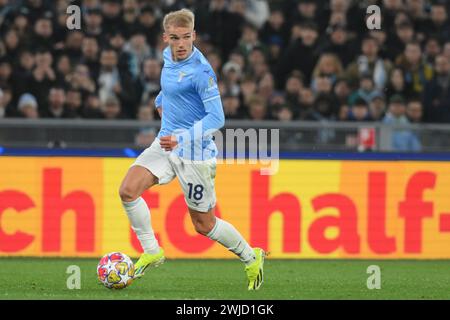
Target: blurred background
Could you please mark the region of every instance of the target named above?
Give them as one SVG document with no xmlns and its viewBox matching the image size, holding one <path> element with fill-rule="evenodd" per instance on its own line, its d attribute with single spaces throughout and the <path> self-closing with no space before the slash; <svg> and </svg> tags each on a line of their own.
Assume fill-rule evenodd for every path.
<svg viewBox="0 0 450 320">
<path fill-rule="evenodd" d="M 183 0 L 154 1 L 150 0 L 0 0 L 0 122 L 0 145 L 4 147 L 99 148 L 113 147 L 142 149 L 152 142 L 159 127 L 159 117 L 154 107 L 154 98 L 159 92 L 163 49 L 161 20 L 166 12 L 183 8 L 190 8 L 196 15 L 197 46 L 209 60 L 217 75 L 228 128 L 280 128 L 281 151 L 338 150 L 420 152 L 449 151 L 450 95 L 450 42 L 449 1 L 439 0 L 284 0 Z M 381 8 L 381 30 L 368 30 L 366 8 L 373 3 Z M 77 4 L 81 10 L 81 29 L 72 31 L 67 28 L 67 6 Z"/>
</svg>

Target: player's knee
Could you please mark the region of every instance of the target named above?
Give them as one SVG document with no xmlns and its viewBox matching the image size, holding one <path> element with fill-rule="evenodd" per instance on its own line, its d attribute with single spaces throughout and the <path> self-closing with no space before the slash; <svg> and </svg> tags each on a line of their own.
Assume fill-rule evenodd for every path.
<svg viewBox="0 0 450 320">
<path fill-rule="evenodd" d="M 127 185 L 122 185 L 119 189 L 119 195 L 122 201 L 125 202 L 130 202 L 136 200 L 139 196 L 137 193 L 134 189 Z"/>
</svg>

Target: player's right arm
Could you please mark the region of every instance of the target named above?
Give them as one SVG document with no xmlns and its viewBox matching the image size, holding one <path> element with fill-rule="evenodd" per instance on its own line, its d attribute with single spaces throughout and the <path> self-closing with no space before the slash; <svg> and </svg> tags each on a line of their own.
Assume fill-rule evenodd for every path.
<svg viewBox="0 0 450 320">
<path fill-rule="evenodd" d="M 162 92 L 161 90 L 155 99 L 155 107 L 157 110 L 160 116 L 161 119 L 162 117 Z"/>
</svg>

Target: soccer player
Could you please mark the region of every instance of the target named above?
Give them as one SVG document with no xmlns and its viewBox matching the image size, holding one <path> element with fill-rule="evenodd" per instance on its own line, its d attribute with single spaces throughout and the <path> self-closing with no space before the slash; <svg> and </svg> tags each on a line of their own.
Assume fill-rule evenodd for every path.
<svg viewBox="0 0 450 320">
<path fill-rule="evenodd" d="M 135 265 L 135 277 L 141 277 L 148 266 L 157 266 L 164 262 L 164 250 L 160 248 L 151 225 L 150 210 L 141 196 L 145 190 L 157 184 L 163 185 L 178 177 L 188 208 L 192 222 L 197 232 L 219 243 L 238 256 L 245 265 L 245 269 L 248 280 L 248 290 L 257 290 L 263 282 L 263 267 L 265 252 L 259 248 L 252 248 L 233 225 L 215 216 L 214 211 L 216 201 L 214 180 L 216 172 L 216 162 L 217 148 L 212 138 L 212 133 L 224 126 L 224 115 L 216 78 L 213 69 L 202 53 L 193 45 L 196 35 L 194 28 L 194 13 L 184 9 L 166 14 L 163 21 L 163 40 L 168 46 L 163 50 L 164 64 L 161 76 L 161 91 L 155 99 L 155 105 L 162 119 L 160 131 L 156 139 L 135 161 L 127 173 L 121 185 L 119 193 L 125 210 L 144 251 Z"/>
</svg>

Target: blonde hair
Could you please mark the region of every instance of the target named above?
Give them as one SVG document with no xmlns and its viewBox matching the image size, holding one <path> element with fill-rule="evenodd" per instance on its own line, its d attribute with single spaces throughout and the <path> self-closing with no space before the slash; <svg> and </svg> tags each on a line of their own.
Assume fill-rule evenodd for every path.
<svg viewBox="0 0 450 320">
<path fill-rule="evenodd" d="M 332 53 L 325 53 L 320 56 L 320 57 L 313 71 L 313 76 L 315 77 L 319 76 L 322 72 L 326 59 L 331 59 L 329 60 L 333 65 L 334 73 L 337 75 L 341 75 L 343 71 L 343 67 L 341 62 L 338 56 Z"/>
<path fill-rule="evenodd" d="M 193 29 L 195 20 L 194 13 L 191 11 L 187 9 L 182 9 L 180 10 L 171 12 L 165 15 L 164 19 L 163 20 L 163 27 L 166 32 L 169 27 L 171 25 L 177 27 L 185 27 Z"/>
</svg>

